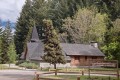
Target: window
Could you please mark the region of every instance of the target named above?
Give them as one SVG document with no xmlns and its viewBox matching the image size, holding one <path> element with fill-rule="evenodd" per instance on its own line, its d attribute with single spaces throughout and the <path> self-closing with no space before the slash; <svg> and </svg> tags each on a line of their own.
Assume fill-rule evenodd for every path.
<svg viewBox="0 0 120 80">
<path fill-rule="evenodd" d="M 77 56 L 73 57 L 76 59 L 74 60 L 79 60 L 79 57 Z"/>
<path fill-rule="evenodd" d="M 87 60 L 87 56 L 85 56 L 85 60 Z"/>
</svg>

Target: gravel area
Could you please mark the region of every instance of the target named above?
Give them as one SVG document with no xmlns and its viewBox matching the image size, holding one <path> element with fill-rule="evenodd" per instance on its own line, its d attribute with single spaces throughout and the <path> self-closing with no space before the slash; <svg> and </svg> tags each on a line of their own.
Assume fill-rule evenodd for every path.
<svg viewBox="0 0 120 80">
<path fill-rule="evenodd" d="M 35 71 L 37 70 L 0 70 L 0 80 L 33 80 L 33 79 L 35 75 Z"/>
</svg>

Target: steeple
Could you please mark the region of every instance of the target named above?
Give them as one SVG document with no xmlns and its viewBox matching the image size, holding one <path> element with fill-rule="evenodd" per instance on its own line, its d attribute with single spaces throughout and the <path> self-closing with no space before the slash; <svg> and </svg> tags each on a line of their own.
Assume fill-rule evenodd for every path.
<svg viewBox="0 0 120 80">
<path fill-rule="evenodd" d="M 31 42 L 38 42 L 39 40 L 38 32 L 37 31 L 36 26 L 34 26 L 32 30 L 31 38 Z"/>
</svg>

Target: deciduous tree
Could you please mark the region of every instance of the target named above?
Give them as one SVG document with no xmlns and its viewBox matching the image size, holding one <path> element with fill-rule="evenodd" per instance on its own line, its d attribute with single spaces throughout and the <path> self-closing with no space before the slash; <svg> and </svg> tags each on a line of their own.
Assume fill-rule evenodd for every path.
<svg viewBox="0 0 120 80">
<path fill-rule="evenodd" d="M 70 40 L 74 43 L 88 43 L 92 41 L 96 41 L 102 43 L 100 42 L 104 42 L 104 36 L 106 32 L 107 26 L 107 20 L 108 18 L 106 14 L 102 14 L 97 12 L 97 11 L 84 8 L 82 9 L 80 9 L 75 15 L 73 19 L 70 18 L 66 18 L 64 21 L 64 25 L 62 25 L 66 27 L 65 28 L 69 36 L 68 37 L 70 36 L 72 38 L 69 38 L 73 40 Z"/>
</svg>

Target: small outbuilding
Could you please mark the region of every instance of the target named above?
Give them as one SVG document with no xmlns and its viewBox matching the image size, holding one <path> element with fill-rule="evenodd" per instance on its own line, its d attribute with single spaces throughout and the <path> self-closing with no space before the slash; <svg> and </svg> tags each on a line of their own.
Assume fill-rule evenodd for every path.
<svg viewBox="0 0 120 80">
<path fill-rule="evenodd" d="M 84 44 L 78 44 L 64 43 L 60 43 L 60 44 L 63 54 L 64 55 L 67 62 L 64 66 L 63 64 L 63 66 L 73 67 L 71 66 L 87 66 L 89 65 L 89 61 L 92 60 L 96 61 L 99 60 L 104 60 L 105 55 L 100 51 L 96 45 L 97 44 L 93 45 L 89 44 L 88 45 Z M 39 38 L 38 33 L 36 27 L 33 27 L 32 34 L 31 33 L 31 38 L 30 42 L 28 42 L 25 50 L 22 54 L 21 59 L 24 59 L 28 61 L 35 61 L 40 63 L 41 64 L 40 66 L 44 67 L 44 64 L 46 67 L 46 62 L 43 61 L 41 57 L 42 56 L 44 55 L 44 44 Z"/>
</svg>

